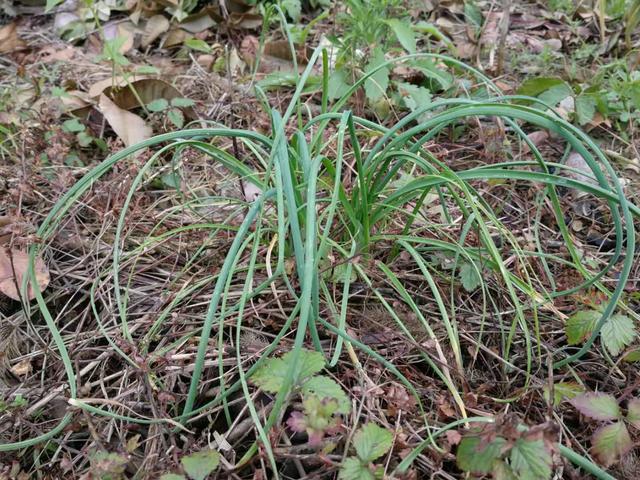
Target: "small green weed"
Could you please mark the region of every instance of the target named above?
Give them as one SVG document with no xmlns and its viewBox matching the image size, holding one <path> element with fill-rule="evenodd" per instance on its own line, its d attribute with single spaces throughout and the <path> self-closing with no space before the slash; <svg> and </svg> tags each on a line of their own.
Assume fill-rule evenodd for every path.
<svg viewBox="0 0 640 480">
<path fill-rule="evenodd" d="M 329 377 L 317 374 L 324 368 L 325 360 L 323 354 L 302 349 L 298 361 L 300 365 L 298 370 L 294 372 L 292 378 L 288 381 L 289 367 L 294 355 L 291 351 L 281 357 L 268 359 L 261 368 L 256 371 L 252 378 L 254 383 L 270 393 L 278 393 L 286 383 L 290 383 L 292 387 L 291 394 L 299 394 L 302 398 L 302 411 L 296 411 L 292 413 L 287 423 L 292 430 L 299 433 L 306 432 L 308 436 L 310 445 L 315 447 L 320 446 L 325 434 L 334 432 L 340 425 L 340 416 L 350 413 L 351 405 L 349 399 L 339 384 Z"/>
<path fill-rule="evenodd" d="M 216 450 L 206 449 L 182 457 L 180 462 L 184 471 L 187 476 L 176 473 L 166 473 L 161 476 L 159 480 L 187 480 L 187 477 L 191 480 L 204 480 L 213 472 L 218 468 L 220 461 L 220 455 Z"/>
<path fill-rule="evenodd" d="M 393 440 L 393 435 L 390 431 L 379 426 L 373 423 L 367 423 L 356 432 L 353 438 L 353 445 L 356 451 L 356 455 L 347 457 L 342 464 L 339 475 L 339 479 L 344 480 L 375 480 L 384 478 L 384 467 L 373 463 L 375 460 L 384 455 L 391 449 Z"/>
<path fill-rule="evenodd" d="M 469 434 L 465 435 L 458 446 L 456 457 L 459 468 L 464 471 L 479 476 L 492 474 L 494 478 L 508 478 L 516 480 L 547 480 L 551 478 L 553 461 L 552 456 L 556 448 L 554 435 L 547 425 L 527 429 L 514 422 L 507 422 L 500 424 L 490 424 Z"/>
<path fill-rule="evenodd" d="M 592 451 L 602 464 L 608 467 L 616 462 L 633 448 L 633 442 L 627 427 L 627 423 L 636 429 L 640 429 L 640 399 L 632 398 L 627 401 L 627 413 L 623 414 L 618 402 L 612 395 L 595 392 L 588 392 L 575 397 L 569 401 L 581 414 L 592 420 L 601 422 L 600 426 L 592 435 Z"/>
</svg>

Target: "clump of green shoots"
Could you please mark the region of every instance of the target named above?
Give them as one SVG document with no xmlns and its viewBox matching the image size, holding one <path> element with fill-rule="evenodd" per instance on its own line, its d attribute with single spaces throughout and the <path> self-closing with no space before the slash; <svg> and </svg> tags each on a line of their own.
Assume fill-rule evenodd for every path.
<svg viewBox="0 0 640 480">
<path fill-rule="evenodd" d="M 143 355 L 156 356 L 152 340 L 191 291 L 209 284 L 191 286 L 162 309 L 153 324 L 132 330 L 128 313 L 128 292 L 119 275 L 122 265 L 166 236 L 182 232 L 178 229 L 159 235 L 153 232 L 142 246 L 126 246 L 124 226 L 134 193 L 146 187 L 155 169 L 169 165 L 178 172 L 180 155 L 190 148 L 207 156 L 259 191 L 258 198 L 243 205 L 245 213 L 240 226 L 205 224 L 196 226 L 209 234 L 234 232 L 220 269 L 208 280 L 212 286 L 206 315 L 197 330 L 176 342 L 198 341 L 187 394 L 171 422 L 187 425 L 191 418 L 221 404 L 230 423 L 229 396 L 241 391 L 251 412 L 258 438 L 236 465 L 246 465 L 262 445 L 274 473 L 279 470 L 268 433 L 282 419 L 292 394 L 299 393 L 305 401 L 295 425 L 316 439 L 334 425 L 334 416 L 348 412 L 347 401 L 325 377 L 316 376 L 322 366 L 334 367 L 346 351 L 355 359 L 357 352 L 378 362 L 401 381 L 425 413 L 416 388 L 391 362 L 348 332 L 349 291 L 356 278 L 388 314 L 390 324 L 415 345 L 418 338 L 372 280 L 382 281 L 416 319 L 422 334 L 433 346 L 433 355 L 417 352 L 452 398 L 461 423 L 474 420 L 469 418 L 459 378 L 464 377 L 465 365 L 455 308 L 448 307 L 440 280 L 443 276 L 483 299 L 482 322 L 499 306 L 490 301 L 488 278 L 500 283 L 514 311 L 503 331 L 500 357 L 510 363 L 515 339 L 523 338 L 525 353 L 517 373 L 527 383 L 532 371 L 548 361 L 534 344 L 539 338 L 538 312 L 559 296 L 592 286 L 606 293 L 607 299 L 581 349 L 559 349 L 554 353 L 556 369 L 580 359 L 589 349 L 616 308 L 631 268 L 635 246 L 635 233 L 631 227 L 640 210 L 626 199 L 619 182 L 602 151 L 587 135 L 531 99 L 495 97 L 479 100 L 460 98 L 417 103 L 413 111 L 390 128 L 343 110 L 352 94 L 393 63 L 418 59 L 445 64 L 460 71 L 469 68 L 451 58 L 424 53 L 391 61 L 381 60 L 331 104 L 325 87 L 319 114 L 308 116 L 298 102 L 306 82 L 323 51 L 314 52 L 285 113 L 270 109 L 271 135 L 222 127 L 186 129 L 157 136 L 113 154 L 78 181 L 53 207 L 37 233 L 44 242 L 31 247 L 31 275 L 34 258 L 53 235 L 75 202 L 101 177 L 139 151 L 150 148 L 158 149 L 139 169 L 119 215 L 110 266 L 95 281 L 90 292 L 95 315 L 104 337 L 126 364 L 137 365 L 113 338 L 114 331 Z M 478 185 L 495 179 L 544 185 L 541 195 L 551 205 L 570 259 L 547 252 L 524 250 L 483 197 Z M 233 342 L 238 353 L 249 302 L 279 285 L 295 300 L 295 308 L 285 311 L 285 321 L 255 363 L 247 365 L 236 352 L 237 377 L 228 383 L 220 361 L 220 388 L 214 399 L 202 401 L 204 362 L 213 340 L 221 353 L 226 342 Z M 509 161 L 454 171 L 425 147 L 446 129 L 476 117 L 500 118 L 510 127 L 514 141 L 528 145 L 534 160 Z M 602 199 L 610 209 L 616 243 L 607 265 L 597 273 L 586 269 L 565 224 L 556 189 L 561 186 L 583 191 Z M 92 414 L 139 424 L 148 421 L 107 403 L 97 406 L 79 397 L 76 367 L 43 293 L 36 292 L 37 306 L 48 327 L 66 371 L 71 405 Z M 524 126 L 550 130 L 585 158 L 598 184 L 570 179 L 561 174 L 565 165 L 546 161 L 524 132 Z M 393 271 L 393 261 L 399 254 L 412 261 L 426 291 L 433 299 L 436 314 L 426 315 L 410 292 L 406 280 Z M 572 267 L 584 281 L 570 292 L 553 289 L 533 262 L 551 277 L 552 264 Z M 117 320 L 104 327 L 95 293 L 97 287 L 113 289 Z M 74 416 L 70 410 L 49 433 L 0 446 L 0 451 L 23 448 L 58 436 Z M 250 379 L 274 396 L 271 411 L 264 419 L 258 414 L 249 384 Z M 437 448 L 436 437 L 450 426 L 436 429 L 426 425 L 427 438 L 395 470 L 400 474 L 427 447 Z M 338 285 L 343 294 L 336 300 L 321 267 L 329 262 L 344 265 Z M 182 208 L 198 209 L 211 199 L 181 189 Z M 460 238 L 420 235 L 421 229 L 455 225 Z M 620 265 L 618 284 L 611 292 L 600 280 L 616 265 Z M 425 214 L 426 198 L 441 205 L 441 218 L 436 223 Z M 454 262 L 448 274 L 430 259 L 442 251 Z M 560 453 L 607 478 L 597 467 L 565 448 Z M 290 338 L 286 362 L 270 359 L 285 337 Z M 232 140 L 243 146 L 249 157 L 237 158 L 223 145 Z M 321 335 L 329 335 L 334 343 L 330 355 L 324 350 Z M 473 231 L 478 236 L 478 246 L 467 247 L 466 237 Z M 233 279 L 241 283 L 241 295 L 229 295 Z M 371 454 L 357 458 L 361 465 L 376 460 Z M 372 259 L 379 246 L 385 246 L 371 263 L 355 259 Z M 326 88 L 331 73 L 324 68 L 323 83 Z M 276 362 L 277 376 L 264 372 Z M 269 253 L 267 262 L 261 254 L 266 246 Z M 314 368 L 303 369 L 311 357 Z M 494 92 L 490 83 L 484 83 L 488 93 Z M 403 174 L 407 182 L 395 183 Z"/>
</svg>

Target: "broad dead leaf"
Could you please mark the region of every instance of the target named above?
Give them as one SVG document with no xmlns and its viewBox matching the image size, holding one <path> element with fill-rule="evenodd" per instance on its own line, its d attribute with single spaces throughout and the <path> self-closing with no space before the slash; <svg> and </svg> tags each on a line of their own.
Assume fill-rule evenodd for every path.
<svg viewBox="0 0 640 480">
<path fill-rule="evenodd" d="M 10 370 L 13 374 L 19 377 L 25 376 L 30 373 L 32 368 L 31 366 L 30 359 L 26 359 L 11 367 Z"/>
<path fill-rule="evenodd" d="M 124 143 L 127 147 L 140 142 L 151 137 L 153 133 L 152 130 L 141 117 L 119 107 L 104 94 L 100 94 L 99 109 L 113 130 Z"/>
<path fill-rule="evenodd" d="M 170 25 L 168 19 L 163 15 L 153 15 L 147 22 L 145 29 L 145 34 L 143 39 L 141 43 L 142 47 L 146 47 L 155 41 L 159 37 L 168 30 Z"/>
<path fill-rule="evenodd" d="M 178 24 L 181 29 L 194 34 L 199 33 L 213 27 L 216 23 L 212 16 L 212 12 L 214 11 L 214 7 L 209 6 L 204 8 L 199 12 L 188 16 L 183 21 Z"/>
<path fill-rule="evenodd" d="M 103 30 L 104 40 L 113 40 L 118 37 L 126 39 L 118 51 L 122 54 L 127 52 L 133 47 L 136 33 L 136 26 L 131 22 L 115 23 L 117 22 L 110 22 L 104 25 Z"/>
<path fill-rule="evenodd" d="M 0 54 L 5 54 L 24 49 L 26 47 L 26 43 L 21 39 L 19 37 L 17 31 L 17 24 L 14 22 L 7 25 L 0 27 Z"/>
<path fill-rule="evenodd" d="M 109 97 L 116 105 L 122 109 L 129 110 L 141 107 L 138 98 L 146 105 L 157 99 L 162 98 L 167 100 L 171 100 L 175 98 L 184 98 L 179 90 L 170 84 L 161 80 L 155 79 L 141 79 L 132 82 L 127 86 L 114 87 L 109 86 L 101 92 Z M 198 118 L 191 106 L 182 109 L 186 116 L 191 119 Z M 132 88 L 137 93 L 138 99 L 133 93 Z"/>
<path fill-rule="evenodd" d="M 26 252 L 15 249 L 0 248 L 0 292 L 12 299 L 16 300 L 20 300 L 19 288 L 21 288 L 23 280 L 29 269 L 29 256 Z M 36 258 L 35 265 L 35 279 L 40 291 L 44 291 L 48 285 L 50 280 L 49 271 L 44 262 L 41 258 Z M 28 299 L 31 300 L 36 297 L 31 279 L 30 278 L 27 291 Z"/>
</svg>

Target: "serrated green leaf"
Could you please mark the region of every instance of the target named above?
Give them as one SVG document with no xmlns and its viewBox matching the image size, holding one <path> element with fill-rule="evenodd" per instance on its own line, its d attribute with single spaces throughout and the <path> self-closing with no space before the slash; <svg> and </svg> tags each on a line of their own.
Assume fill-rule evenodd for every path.
<svg viewBox="0 0 640 480">
<path fill-rule="evenodd" d="M 180 129 L 184 126 L 184 115 L 181 110 L 180 110 L 176 108 L 172 108 L 167 112 L 167 116 L 168 118 L 176 127 Z"/>
<path fill-rule="evenodd" d="M 526 80 L 517 91 L 517 94 L 526 96 L 535 97 L 555 86 L 562 85 L 566 82 L 563 79 L 555 77 L 551 78 L 547 77 L 534 77 Z"/>
<path fill-rule="evenodd" d="M 193 50 L 194 50 L 206 53 L 211 53 L 212 50 L 210 46 L 203 40 L 195 38 L 191 38 L 184 41 L 184 45 Z"/>
<path fill-rule="evenodd" d="M 554 384 L 553 389 L 554 396 L 553 403 L 554 406 L 558 406 L 562 401 L 571 399 L 580 394 L 584 393 L 585 389 L 583 386 L 575 382 L 561 382 Z M 549 401 L 549 389 L 547 385 L 543 389 L 543 393 L 545 400 Z"/>
<path fill-rule="evenodd" d="M 472 263 L 466 262 L 460 266 L 459 276 L 462 283 L 464 289 L 468 292 L 472 292 L 476 290 L 482 283 L 482 279 L 475 267 Z"/>
<path fill-rule="evenodd" d="M 567 338 L 568 345 L 573 345 L 581 343 L 591 335 L 595 327 L 597 322 L 601 316 L 600 312 L 593 310 L 584 310 L 576 313 L 567 320 L 565 327 L 565 331 Z"/>
<path fill-rule="evenodd" d="M 329 377 L 323 376 L 314 376 L 305 381 L 302 386 L 303 397 L 306 395 L 315 395 L 321 400 L 328 398 L 336 400 L 338 406 L 337 413 L 348 414 L 351 408 L 351 402 L 346 394 L 339 384 Z"/>
<path fill-rule="evenodd" d="M 494 466 L 494 462 L 499 458 L 506 441 L 503 437 L 497 437 L 488 443 L 478 436 L 468 436 L 463 438 L 458 446 L 456 456 L 456 461 L 458 466 L 461 470 L 475 474 L 487 474 L 491 472 Z"/>
<path fill-rule="evenodd" d="M 258 369 L 251 378 L 254 383 L 265 390 L 276 394 L 282 387 L 284 379 L 287 374 L 295 352 L 291 351 L 279 358 L 272 358 L 266 361 L 263 366 Z M 300 384 L 304 380 L 321 371 L 324 366 L 325 360 L 323 355 L 316 351 L 311 351 L 303 349 L 299 352 L 298 364 L 300 365 L 299 370 L 298 377 L 293 380 L 294 385 Z"/>
<path fill-rule="evenodd" d="M 336 99 L 341 97 L 346 94 L 351 87 L 350 83 L 348 82 L 347 73 L 342 69 L 338 69 L 333 72 L 329 78 L 328 87 L 328 97 L 331 99 Z"/>
<path fill-rule="evenodd" d="M 618 314 L 610 317 L 603 326 L 601 332 L 601 336 L 604 344 L 611 355 L 616 356 L 627 346 L 632 343 L 636 335 L 635 325 L 632 319 L 624 315 Z"/>
<path fill-rule="evenodd" d="M 147 104 L 146 108 L 150 111 L 153 112 L 159 112 L 163 111 L 167 109 L 169 105 L 169 103 L 166 99 L 162 98 L 158 98 Z"/>
<path fill-rule="evenodd" d="M 45 9 L 45 13 L 47 13 L 55 7 L 60 4 L 64 2 L 64 0 L 47 0 L 46 2 Z"/>
<path fill-rule="evenodd" d="M 626 418 L 628 422 L 636 428 L 640 429 L 640 398 L 632 398 L 627 405 L 627 414 Z"/>
<path fill-rule="evenodd" d="M 567 97 L 571 96 L 573 92 L 571 88 L 568 84 L 564 83 L 563 84 L 554 86 L 549 89 L 538 96 L 538 98 L 544 102 L 549 106 L 554 107 Z"/>
<path fill-rule="evenodd" d="M 419 108 L 425 107 L 431 103 L 432 96 L 430 91 L 426 88 L 408 83 L 400 82 L 396 85 L 406 107 L 412 112 Z"/>
<path fill-rule="evenodd" d="M 92 143 L 93 139 L 93 137 L 83 130 L 84 131 L 79 132 L 76 137 L 78 141 L 78 143 L 82 148 L 87 147 Z"/>
<path fill-rule="evenodd" d="M 393 435 L 390 431 L 381 427 L 374 423 L 368 423 L 357 431 L 354 437 L 353 443 L 359 458 L 364 462 L 371 462 L 388 452 L 392 445 Z"/>
<path fill-rule="evenodd" d="M 492 473 L 494 480 L 519 480 L 514 473 L 511 467 L 502 460 L 496 460 L 493 465 Z"/>
<path fill-rule="evenodd" d="M 640 349 L 635 349 L 626 353 L 622 358 L 623 361 L 631 363 L 640 361 Z"/>
<path fill-rule="evenodd" d="M 205 450 L 188 455 L 182 458 L 181 461 L 182 466 L 186 474 L 193 480 L 203 480 L 212 472 L 217 469 L 220 459 L 220 454 L 214 450 Z"/>
<path fill-rule="evenodd" d="M 160 70 L 157 68 L 153 66 L 149 65 L 141 65 L 143 66 L 136 67 L 135 72 L 136 75 L 149 75 L 160 74 Z"/>
<path fill-rule="evenodd" d="M 64 131 L 71 133 L 76 133 L 84 131 L 86 127 L 76 118 L 71 118 L 73 119 L 66 120 L 63 124 L 62 126 Z"/>
<path fill-rule="evenodd" d="M 399 42 L 408 53 L 412 54 L 416 52 L 416 40 L 414 31 L 409 24 L 404 21 L 395 18 L 387 21 L 387 24 L 390 26 Z"/>
<path fill-rule="evenodd" d="M 550 478 L 552 473 L 552 458 L 551 454 L 546 448 L 543 440 L 526 440 L 519 438 L 510 451 L 510 464 L 512 469 L 520 480 L 546 480 Z"/>
<path fill-rule="evenodd" d="M 439 67 L 433 60 L 427 59 L 418 59 L 411 62 L 410 65 L 417 69 L 429 79 L 438 83 L 442 90 L 446 90 L 453 86 L 454 79 L 453 75 Z"/>
<path fill-rule="evenodd" d="M 590 418 L 603 421 L 620 419 L 621 415 L 619 405 L 613 396 L 608 394 L 597 392 L 589 392 L 572 398 L 569 402 L 581 413 Z"/>
<path fill-rule="evenodd" d="M 375 102 L 383 98 L 387 90 L 389 82 L 389 67 L 383 67 L 377 71 L 365 80 L 365 92 L 367 99 L 371 102 Z M 372 71 L 376 68 L 385 63 L 384 52 L 378 47 L 374 52 L 371 59 L 364 72 L 368 73 Z"/>
<path fill-rule="evenodd" d="M 189 107 L 191 107 L 195 105 L 194 101 L 188 98 L 186 98 L 176 97 L 171 100 L 171 106 L 176 107 L 184 108 Z"/>
<path fill-rule="evenodd" d="M 482 12 L 480 8 L 474 0 L 466 0 L 464 3 L 464 14 L 466 22 L 471 24 L 477 28 L 482 27 L 483 21 L 483 16 Z"/>
<path fill-rule="evenodd" d="M 584 125 L 590 122 L 593 118 L 596 112 L 596 106 L 597 104 L 596 99 L 593 95 L 583 94 L 577 97 L 575 101 L 575 105 L 576 119 L 580 125 Z"/>
<path fill-rule="evenodd" d="M 295 22 L 299 22 L 301 14 L 302 6 L 300 0 L 282 0 L 281 5 L 289 17 Z"/>
<path fill-rule="evenodd" d="M 595 456 L 599 459 L 601 463 L 607 467 L 616 462 L 619 458 L 627 453 L 631 450 L 633 443 L 626 427 L 623 422 L 615 422 L 615 423 L 603 426 L 594 432 L 592 439 L 592 450 Z"/>
<path fill-rule="evenodd" d="M 343 461 L 338 478 L 341 480 L 376 480 L 373 474 L 357 457 L 348 457 Z"/>
</svg>

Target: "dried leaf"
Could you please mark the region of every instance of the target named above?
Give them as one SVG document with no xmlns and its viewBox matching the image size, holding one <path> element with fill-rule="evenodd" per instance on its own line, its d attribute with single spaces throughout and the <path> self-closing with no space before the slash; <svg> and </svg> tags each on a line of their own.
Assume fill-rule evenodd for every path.
<svg viewBox="0 0 640 480">
<path fill-rule="evenodd" d="M 10 371 L 16 376 L 20 377 L 28 375 L 31 371 L 32 367 L 29 359 L 25 359 L 10 368 Z"/>
<path fill-rule="evenodd" d="M 140 142 L 151 137 L 153 133 L 151 128 L 145 122 L 142 118 L 119 107 L 104 94 L 100 94 L 99 109 L 116 134 L 119 136 L 127 147 Z"/>
<path fill-rule="evenodd" d="M 163 15 L 155 15 L 149 18 L 145 27 L 145 34 L 141 44 L 142 47 L 146 47 L 148 46 L 169 29 L 170 24 L 168 19 Z"/>
<path fill-rule="evenodd" d="M 29 267 L 29 254 L 25 252 L 15 249 L 8 250 L 4 248 L 0 248 L 0 292 L 15 300 L 20 300 L 20 295 L 18 289 L 22 287 L 23 278 L 28 273 Z M 44 262 L 41 258 L 36 258 L 34 267 L 35 271 L 36 279 L 35 279 L 40 291 L 44 291 L 49 284 L 50 278 L 49 271 Z M 27 291 L 28 300 L 35 298 L 35 293 L 30 279 Z M 16 276 L 14 279 L 14 271 Z"/>
<path fill-rule="evenodd" d="M 0 27 L 0 54 L 5 54 L 20 50 L 26 48 L 26 43 L 19 38 L 17 31 L 17 24 L 14 22 L 7 25 Z"/>
<path fill-rule="evenodd" d="M 100 93 L 107 95 L 120 109 L 129 110 L 142 106 L 139 103 L 138 98 L 146 105 L 158 99 L 171 100 L 175 98 L 185 98 L 179 90 L 168 83 L 157 79 L 141 79 L 130 82 L 130 86 L 114 87 L 109 86 Z M 183 107 L 182 110 L 189 119 L 194 119 L 198 117 L 192 107 Z M 132 88 L 137 93 L 138 99 L 133 93 Z"/>
</svg>

